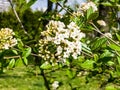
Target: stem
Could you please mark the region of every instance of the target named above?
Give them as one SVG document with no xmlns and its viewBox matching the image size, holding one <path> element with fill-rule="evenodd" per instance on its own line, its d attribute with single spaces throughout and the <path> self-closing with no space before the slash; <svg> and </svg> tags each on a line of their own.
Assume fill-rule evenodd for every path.
<svg viewBox="0 0 120 90">
<path fill-rule="evenodd" d="M 103 34 L 91 21 L 90 24 L 94 26 L 95 29 L 94 30 L 102 35 L 111 41 L 115 44 L 120 47 L 120 45 L 117 43 L 111 38 Z"/>
<path fill-rule="evenodd" d="M 88 56 L 92 58 L 94 56 L 91 54 L 89 54 L 83 51 L 81 51 L 83 54 Z"/>
<path fill-rule="evenodd" d="M 71 15 L 74 16 L 76 15 L 74 15 L 64 7 L 59 3 L 57 2 L 56 4 L 58 5 Z"/>
<path fill-rule="evenodd" d="M 16 58 L 20 58 L 20 55 L 16 56 L 9 56 L 3 57 L 3 59 L 7 59 Z"/>
<path fill-rule="evenodd" d="M 8 0 L 10 4 L 15 15 L 17 19 L 21 26 L 21 27 L 24 31 L 24 33 L 28 35 L 28 34 L 23 25 L 17 13 L 11 0 Z"/>
</svg>

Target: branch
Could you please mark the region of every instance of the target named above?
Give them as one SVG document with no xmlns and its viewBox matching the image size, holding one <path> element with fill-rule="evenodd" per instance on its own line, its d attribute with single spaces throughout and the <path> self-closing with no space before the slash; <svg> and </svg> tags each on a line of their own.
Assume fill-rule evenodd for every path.
<svg viewBox="0 0 120 90">
<path fill-rule="evenodd" d="M 3 59 L 7 59 L 16 58 L 20 58 L 19 54 L 18 56 L 9 56 L 3 57 Z"/>
<path fill-rule="evenodd" d="M 90 23 L 95 29 L 94 30 L 102 35 L 111 41 L 115 44 L 120 47 L 120 45 L 117 43 L 111 38 L 105 35 L 96 27 L 94 23 L 90 22 Z"/>
<path fill-rule="evenodd" d="M 57 2 L 56 4 L 58 5 L 71 15 L 74 16 L 76 15 L 74 15 L 64 7 L 59 3 Z"/>
<path fill-rule="evenodd" d="M 28 34 L 23 25 L 17 13 L 11 0 L 8 0 L 10 4 L 15 15 L 17 19 L 21 26 L 21 27 L 24 31 L 24 33 L 28 35 Z"/>
</svg>

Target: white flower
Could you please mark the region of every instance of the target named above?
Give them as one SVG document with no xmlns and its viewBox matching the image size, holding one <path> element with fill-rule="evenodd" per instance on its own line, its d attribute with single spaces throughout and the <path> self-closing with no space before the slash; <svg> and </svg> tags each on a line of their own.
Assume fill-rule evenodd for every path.
<svg viewBox="0 0 120 90">
<path fill-rule="evenodd" d="M 59 82 L 58 81 L 54 81 L 52 85 L 53 90 L 56 90 L 59 86 Z"/>
<path fill-rule="evenodd" d="M 83 3 L 81 7 L 81 8 L 83 11 L 87 11 L 90 7 L 94 10 L 92 11 L 97 11 L 98 10 L 96 5 L 92 2 L 86 2 L 88 3 Z"/>
<path fill-rule="evenodd" d="M 57 62 L 61 62 L 65 63 L 67 58 L 69 58 L 71 56 L 75 59 L 77 59 L 77 56 L 80 55 L 82 46 L 81 45 L 81 41 L 80 43 L 81 38 L 85 37 L 85 34 L 81 32 L 78 26 L 73 22 L 72 21 L 69 25 L 68 24 L 66 28 L 64 24 L 65 23 L 58 21 L 52 21 L 54 20 L 50 21 L 48 25 L 47 26 L 47 30 L 42 32 L 41 33 L 43 37 L 43 39 L 40 39 L 39 44 L 40 45 L 39 50 L 40 56 L 45 60 L 49 60 L 51 62 L 55 63 L 55 61 Z M 50 47 L 54 49 L 50 49 L 50 48 L 46 46 L 50 44 L 54 45 L 52 46 L 54 47 Z M 49 54 L 48 52 L 49 50 Z"/>
<path fill-rule="evenodd" d="M 74 59 L 77 59 L 77 53 L 73 53 L 72 56 Z"/>
<path fill-rule="evenodd" d="M 5 49 L 9 49 L 11 47 L 15 46 L 17 43 L 17 39 L 13 37 L 15 34 L 12 29 L 6 28 L 2 28 L 0 31 L 0 50 Z"/>
<path fill-rule="evenodd" d="M 106 26 L 106 25 L 105 21 L 101 20 L 98 20 L 97 23 L 102 26 Z"/>
<path fill-rule="evenodd" d="M 10 46 L 8 43 L 4 44 L 3 50 L 4 49 L 9 49 L 9 45 Z"/>
<path fill-rule="evenodd" d="M 105 33 L 104 36 L 111 38 L 112 38 L 112 37 L 111 33 Z"/>
<path fill-rule="evenodd" d="M 63 49 L 61 48 L 63 47 L 59 46 L 57 47 L 57 51 L 56 55 L 60 55 L 61 54 Z"/>
<path fill-rule="evenodd" d="M 72 22 L 68 25 L 67 26 L 70 30 L 75 29 L 79 29 L 79 27 L 73 22 Z"/>
<path fill-rule="evenodd" d="M 64 51 L 63 58 L 69 58 L 70 54 L 71 53 L 65 52 Z"/>
</svg>

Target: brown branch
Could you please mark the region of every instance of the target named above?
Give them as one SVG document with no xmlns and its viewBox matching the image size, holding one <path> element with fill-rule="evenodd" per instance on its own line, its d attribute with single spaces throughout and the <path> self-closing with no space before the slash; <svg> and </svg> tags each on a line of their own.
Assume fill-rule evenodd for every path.
<svg viewBox="0 0 120 90">
<path fill-rule="evenodd" d="M 64 7 L 59 3 L 57 2 L 56 4 L 58 5 L 71 15 L 74 16 L 76 15 L 74 15 Z"/>
<path fill-rule="evenodd" d="M 10 4 L 15 15 L 18 21 L 21 26 L 21 27 L 24 31 L 24 33 L 28 35 L 27 31 L 25 30 L 24 26 L 21 21 L 17 13 L 11 0 L 8 0 Z"/>
<path fill-rule="evenodd" d="M 117 43 L 111 38 L 103 34 L 94 24 L 95 23 L 90 22 L 90 23 L 95 29 L 93 30 L 99 33 L 105 37 L 109 40 L 113 42 L 115 44 L 120 47 L 120 45 Z"/>
<path fill-rule="evenodd" d="M 3 59 L 7 59 L 16 58 L 20 58 L 20 56 L 6 56 L 4 57 L 3 58 Z"/>
</svg>

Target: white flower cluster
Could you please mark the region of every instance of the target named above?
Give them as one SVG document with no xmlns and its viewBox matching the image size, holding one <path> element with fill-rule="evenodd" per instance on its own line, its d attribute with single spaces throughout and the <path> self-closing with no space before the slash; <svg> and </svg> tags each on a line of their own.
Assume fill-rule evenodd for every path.
<svg viewBox="0 0 120 90">
<path fill-rule="evenodd" d="M 98 10 L 96 5 L 94 4 L 96 3 L 90 2 L 86 2 L 88 3 L 83 3 L 81 6 L 81 10 L 86 11 L 90 8 L 92 8 L 94 12 Z"/>
<path fill-rule="evenodd" d="M 12 29 L 6 28 L 2 28 L 0 31 L 0 50 L 6 49 L 10 49 L 9 48 L 14 46 L 18 43 L 17 42 L 16 38 L 13 37 L 15 34 Z"/>
<path fill-rule="evenodd" d="M 50 60 L 50 62 L 51 62 L 55 61 L 60 62 L 60 61 L 65 62 L 67 57 L 68 59 L 71 55 L 74 59 L 77 59 L 77 56 L 80 55 L 81 51 L 81 41 L 80 43 L 81 38 L 85 37 L 85 34 L 80 31 L 78 26 L 73 22 L 72 22 L 66 27 L 64 23 L 59 21 L 55 21 L 51 20 L 47 26 L 47 30 L 42 32 L 41 35 L 42 35 L 42 39 L 40 39 L 39 44 L 40 48 L 39 46 L 39 55 L 45 60 Z"/>
<path fill-rule="evenodd" d="M 78 9 L 77 12 L 72 13 L 77 16 L 84 16 L 84 11 L 85 13 L 88 9 L 92 8 L 94 13 L 95 11 L 99 10 L 98 9 L 96 5 L 94 4 L 96 3 L 94 3 L 90 1 L 91 2 L 82 3 Z"/>
</svg>

